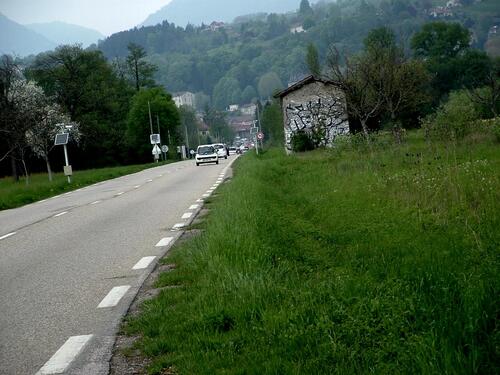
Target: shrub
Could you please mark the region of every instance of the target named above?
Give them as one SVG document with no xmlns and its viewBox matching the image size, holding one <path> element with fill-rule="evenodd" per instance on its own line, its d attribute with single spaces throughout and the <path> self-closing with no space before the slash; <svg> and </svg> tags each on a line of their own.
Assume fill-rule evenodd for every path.
<svg viewBox="0 0 500 375">
<path fill-rule="evenodd" d="M 480 117 L 476 107 L 465 91 L 457 91 L 451 93 L 447 102 L 440 107 L 436 113 L 427 117 L 423 121 L 423 128 L 425 129 L 427 136 L 444 140 L 453 140 L 462 139 L 469 134 L 475 129 L 475 123 Z"/>
<path fill-rule="evenodd" d="M 315 148 L 314 143 L 309 134 L 303 131 L 298 131 L 292 135 L 291 140 L 292 150 L 295 152 L 303 152 L 312 150 Z"/>
</svg>

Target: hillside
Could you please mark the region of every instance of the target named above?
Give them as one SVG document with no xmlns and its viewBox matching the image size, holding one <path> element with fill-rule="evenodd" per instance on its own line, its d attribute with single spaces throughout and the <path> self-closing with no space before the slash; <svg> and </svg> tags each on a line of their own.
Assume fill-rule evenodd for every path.
<svg viewBox="0 0 500 375">
<path fill-rule="evenodd" d="M 411 37 L 424 23 L 437 20 L 460 22 L 472 31 L 474 48 L 494 50 L 491 31 L 495 25 L 500 25 L 500 3 L 496 0 L 486 0 L 479 2 L 465 0 L 458 6 L 446 8 L 446 2 L 417 0 L 407 2 L 397 1 L 372 1 L 351 0 L 334 3 L 322 2 L 312 6 L 313 12 L 302 14 L 298 11 L 281 15 L 264 13 L 254 17 L 239 17 L 236 22 L 228 24 L 196 27 L 189 24 L 186 29 L 167 22 L 160 25 L 139 28 L 115 34 L 100 43 L 99 47 L 108 58 L 125 57 L 127 53 L 127 45 L 131 42 L 139 44 L 148 52 L 150 61 L 159 66 L 156 79 L 171 92 L 190 90 L 202 97 L 211 96 L 213 105 L 221 109 L 231 103 L 245 103 L 257 97 L 266 98 L 270 95 L 268 86 L 282 87 L 306 74 L 305 53 L 308 44 L 313 43 L 317 46 L 323 64 L 330 44 L 335 43 L 342 49 L 352 53 L 361 49 L 363 39 L 371 29 L 386 25 L 393 29 L 402 43 L 407 46 Z M 295 0 L 295 8 L 299 8 L 300 0 Z"/>
<path fill-rule="evenodd" d="M 98 42 L 99 39 L 103 39 L 105 37 L 101 33 L 95 30 L 77 25 L 70 24 L 62 22 L 51 22 L 49 23 L 38 23 L 26 25 L 25 26 L 52 41 L 57 45 L 64 44 L 70 44 L 81 43 L 85 47 Z"/>
<path fill-rule="evenodd" d="M 14 54 L 24 56 L 35 54 L 55 48 L 56 44 L 49 40 L 45 37 L 26 27 L 11 20 L 2 14 L 0 12 L 0 53 Z"/>
<path fill-rule="evenodd" d="M 283 13 L 297 9 L 299 5 L 299 0 L 255 0 L 251 1 L 243 0 L 174 0 L 148 17 L 140 26 L 149 26 L 159 24 L 166 20 L 177 25 L 185 26 L 189 23 L 194 25 L 209 24 L 213 21 L 218 21 L 229 22 L 240 15 L 251 14 L 260 12 L 275 13 Z"/>
</svg>

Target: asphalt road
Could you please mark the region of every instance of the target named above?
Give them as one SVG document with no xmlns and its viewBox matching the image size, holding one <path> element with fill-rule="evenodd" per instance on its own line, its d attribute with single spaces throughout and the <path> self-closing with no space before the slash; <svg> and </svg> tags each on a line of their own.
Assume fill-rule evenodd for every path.
<svg viewBox="0 0 500 375">
<path fill-rule="evenodd" d="M 122 317 L 127 310 L 138 289 L 157 261 L 181 233 L 172 229 L 175 225 L 188 222 L 199 207 L 200 201 L 216 184 L 235 156 L 231 156 L 228 160 L 221 160 L 219 165 L 203 165 L 197 168 L 191 160 L 151 169 L 84 188 L 77 191 L 15 209 L 0 212 L 0 374 L 17 375 L 63 373 L 72 374 L 107 374 L 114 337 Z"/>
</svg>

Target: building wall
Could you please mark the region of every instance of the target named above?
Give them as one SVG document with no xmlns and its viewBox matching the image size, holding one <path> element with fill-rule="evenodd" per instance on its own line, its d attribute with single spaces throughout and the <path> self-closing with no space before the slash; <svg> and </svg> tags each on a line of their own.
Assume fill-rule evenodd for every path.
<svg viewBox="0 0 500 375">
<path fill-rule="evenodd" d="M 177 107 L 179 107 L 183 105 L 189 106 L 193 108 L 195 107 L 195 96 L 193 93 L 189 92 L 185 92 L 185 93 L 173 97 L 173 101 L 174 101 Z"/>
<path fill-rule="evenodd" d="M 291 92 L 282 98 L 282 106 L 284 122 L 285 146 L 288 152 L 292 152 L 291 143 L 291 139 L 293 134 L 298 131 L 302 131 L 311 134 L 321 128 L 324 134 L 321 140 L 321 144 L 327 147 L 331 147 L 337 135 L 349 133 L 349 126 L 345 96 L 343 92 L 335 87 L 321 82 L 312 82 L 296 90 Z"/>
</svg>

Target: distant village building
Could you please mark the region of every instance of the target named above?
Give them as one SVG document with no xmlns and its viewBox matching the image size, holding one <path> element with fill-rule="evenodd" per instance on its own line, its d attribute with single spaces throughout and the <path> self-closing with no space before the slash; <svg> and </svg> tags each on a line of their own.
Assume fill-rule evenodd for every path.
<svg viewBox="0 0 500 375">
<path fill-rule="evenodd" d="M 177 93 L 173 95 L 173 98 L 172 98 L 175 103 L 177 107 L 179 107 L 183 105 L 195 108 L 195 94 L 186 91 L 186 92 Z"/>
<path fill-rule="evenodd" d="M 346 101 L 344 92 L 331 82 L 326 80 L 318 79 L 312 76 L 307 77 L 275 95 L 276 98 L 280 98 L 284 121 L 285 145 L 287 152 L 292 152 L 292 146 L 291 144 L 292 136 L 298 132 L 304 132 L 311 135 L 321 135 L 321 139 L 320 144 L 329 147 L 333 145 L 336 136 L 349 133 L 349 126 Z"/>
<path fill-rule="evenodd" d="M 250 129 L 254 126 L 255 118 L 254 114 L 251 115 L 245 115 L 235 116 L 228 118 L 228 123 L 238 137 L 243 138 L 250 138 Z"/>
<path fill-rule="evenodd" d="M 302 25 L 297 25 L 299 26 L 295 26 L 290 29 L 290 32 L 293 34 L 300 33 L 304 33 L 305 31 Z"/>
<path fill-rule="evenodd" d="M 215 31 L 219 29 L 224 28 L 225 24 L 224 22 L 220 22 L 214 21 L 209 25 L 209 29 L 212 31 Z"/>
<path fill-rule="evenodd" d="M 238 104 L 231 104 L 233 105 L 229 105 L 228 110 L 230 112 L 234 112 L 238 111 L 240 107 L 239 106 Z"/>
<path fill-rule="evenodd" d="M 242 106 L 241 105 L 240 112 L 244 115 L 250 115 L 254 116 L 256 112 L 257 108 L 256 104 L 247 104 Z"/>
</svg>

